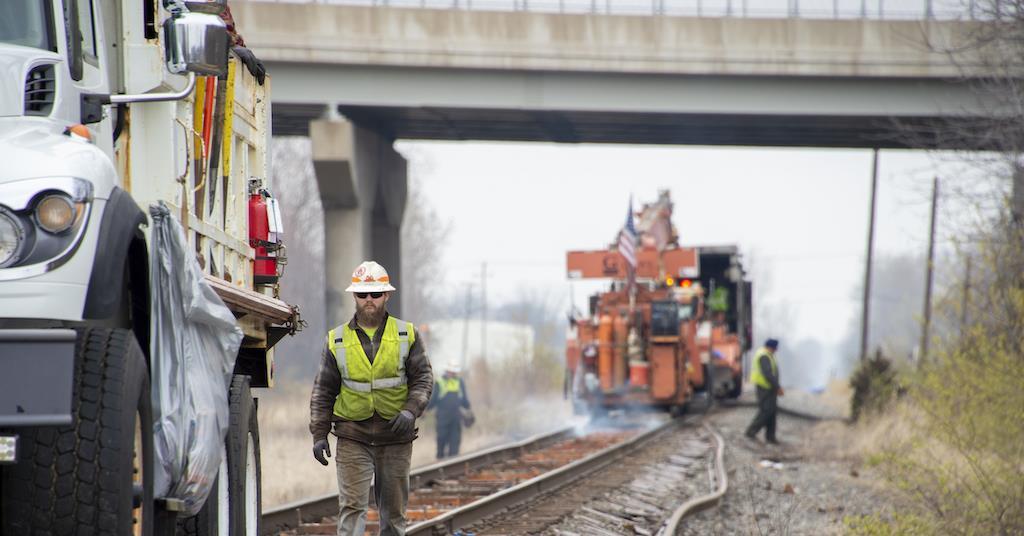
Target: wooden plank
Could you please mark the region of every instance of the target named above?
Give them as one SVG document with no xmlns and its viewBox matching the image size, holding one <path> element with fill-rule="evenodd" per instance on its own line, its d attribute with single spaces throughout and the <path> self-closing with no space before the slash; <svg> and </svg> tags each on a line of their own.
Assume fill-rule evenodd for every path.
<svg viewBox="0 0 1024 536">
<path fill-rule="evenodd" d="M 206 279 L 229 308 L 236 313 L 250 314 L 258 317 L 272 324 L 282 325 L 294 321 L 294 315 L 291 306 L 279 299 L 264 295 L 252 290 L 234 285 L 216 277 L 205 275 Z"/>
</svg>

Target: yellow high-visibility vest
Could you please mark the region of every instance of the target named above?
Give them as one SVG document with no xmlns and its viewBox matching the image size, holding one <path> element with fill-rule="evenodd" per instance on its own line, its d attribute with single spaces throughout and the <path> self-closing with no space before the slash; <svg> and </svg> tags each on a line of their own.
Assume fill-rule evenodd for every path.
<svg viewBox="0 0 1024 536">
<path fill-rule="evenodd" d="M 773 352 L 765 347 L 761 347 L 756 353 L 752 364 L 750 381 L 754 384 L 765 389 L 770 389 L 773 387 L 761 370 L 761 356 L 768 356 L 770 365 L 772 370 L 772 375 L 777 378 L 778 372 L 777 363 Z"/>
<path fill-rule="evenodd" d="M 460 389 L 460 379 L 456 377 L 454 378 L 444 378 L 439 381 L 439 389 L 440 387 L 439 397 L 443 397 L 452 391 L 459 395 Z"/>
<path fill-rule="evenodd" d="M 408 387 L 405 371 L 410 346 L 414 342 L 415 334 L 413 324 L 389 316 L 383 330 L 380 346 L 371 364 L 354 329 L 347 323 L 328 332 L 328 346 L 337 363 L 342 379 L 342 384 L 333 409 L 335 415 L 345 420 L 358 421 L 370 418 L 375 412 L 385 419 L 391 419 L 400 412 L 407 398 Z"/>
</svg>

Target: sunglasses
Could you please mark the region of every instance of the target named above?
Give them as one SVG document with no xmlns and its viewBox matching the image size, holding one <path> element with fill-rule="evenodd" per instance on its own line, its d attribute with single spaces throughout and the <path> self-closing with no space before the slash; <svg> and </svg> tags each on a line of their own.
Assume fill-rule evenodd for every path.
<svg viewBox="0 0 1024 536">
<path fill-rule="evenodd" d="M 366 299 L 367 297 L 371 297 L 375 299 L 381 298 L 384 294 L 384 292 L 355 292 L 355 296 L 361 299 Z"/>
</svg>

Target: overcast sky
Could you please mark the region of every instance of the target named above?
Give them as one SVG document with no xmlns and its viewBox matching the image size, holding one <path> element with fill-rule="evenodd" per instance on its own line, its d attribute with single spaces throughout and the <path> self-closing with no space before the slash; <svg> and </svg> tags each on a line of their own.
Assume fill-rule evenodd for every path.
<svg viewBox="0 0 1024 536">
<path fill-rule="evenodd" d="M 739 244 L 760 300 L 756 308 L 788 303 L 795 314 L 793 332 L 782 335 L 791 338 L 816 338 L 826 345 L 837 343 L 861 311 L 856 289 L 863 279 L 872 155 L 869 150 L 773 149 L 457 142 L 402 142 L 396 146 L 410 161 L 410 179 L 421 185 L 442 217 L 453 224 L 445 260 L 447 282 L 479 286 L 481 262 L 488 262 L 488 304 L 513 299 L 524 290 L 549 297 L 567 309 L 572 294 L 581 310 L 595 285 L 568 281 L 565 272 L 566 250 L 603 248 L 614 240 L 623 223 L 631 194 L 637 209 L 641 203 L 654 200 L 659 189 L 670 188 L 675 206 L 674 220 L 682 245 Z M 948 163 L 922 152 L 882 151 L 880 161 L 875 255 L 926 252 L 931 182 L 935 174 L 956 174 Z M 946 202 L 944 212 L 957 212 Z"/>
</svg>

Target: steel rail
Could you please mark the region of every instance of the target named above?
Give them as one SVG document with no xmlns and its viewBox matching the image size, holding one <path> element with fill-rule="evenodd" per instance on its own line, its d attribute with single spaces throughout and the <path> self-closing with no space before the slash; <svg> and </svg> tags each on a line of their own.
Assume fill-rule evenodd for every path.
<svg viewBox="0 0 1024 536">
<path fill-rule="evenodd" d="M 547 446 L 573 434 L 574 426 L 566 426 L 550 432 L 535 435 L 516 442 L 497 446 L 415 469 L 410 474 L 410 489 L 416 489 L 433 480 L 446 479 L 463 475 L 482 466 L 493 464 L 520 456 L 526 450 Z M 331 493 L 279 506 L 262 514 L 260 532 L 261 536 L 270 536 L 279 534 L 283 531 L 296 528 L 303 523 L 316 521 L 338 513 L 338 493 Z"/>
<path fill-rule="evenodd" d="M 460 529 L 497 513 L 511 506 L 524 502 L 544 493 L 557 489 L 618 459 L 652 439 L 678 426 L 680 421 L 676 420 L 669 420 L 628 440 L 608 447 L 596 453 L 553 470 L 463 506 L 456 508 L 436 517 L 413 525 L 407 528 L 406 535 L 430 535 L 440 532 L 451 534 Z"/>
<path fill-rule="evenodd" d="M 717 489 L 708 494 L 692 498 L 680 505 L 664 525 L 664 529 L 658 532 L 659 535 L 674 536 L 678 531 L 680 522 L 687 516 L 715 504 L 728 491 L 728 478 L 724 463 L 724 439 L 709 426 L 705 423 L 704 427 L 713 438 L 716 444 L 715 465 L 715 475 L 717 482 Z"/>
<path fill-rule="evenodd" d="M 777 413 L 789 416 L 804 420 L 817 422 L 818 421 L 834 421 L 851 422 L 850 418 L 830 415 L 817 415 L 785 407 L 777 403 Z M 742 407 L 758 408 L 757 402 L 746 400 L 730 400 L 728 401 L 718 401 L 719 406 L 727 408 Z"/>
</svg>

